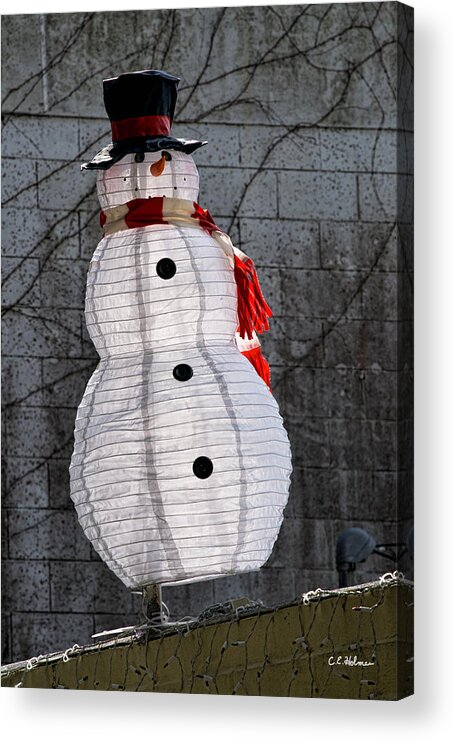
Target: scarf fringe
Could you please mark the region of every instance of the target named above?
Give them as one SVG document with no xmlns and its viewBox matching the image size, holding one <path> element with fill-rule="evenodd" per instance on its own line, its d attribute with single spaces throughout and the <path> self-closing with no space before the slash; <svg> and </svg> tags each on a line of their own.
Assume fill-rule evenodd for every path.
<svg viewBox="0 0 455 742">
<path fill-rule="evenodd" d="M 238 255 L 234 255 L 234 277 L 237 285 L 238 303 L 238 314 L 239 326 L 238 331 L 241 337 L 252 339 L 254 331 L 261 333 L 269 329 L 268 318 L 272 316 L 272 312 L 270 308 L 267 304 L 262 293 L 253 261 L 249 258 L 242 260 Z"/>
</svg>

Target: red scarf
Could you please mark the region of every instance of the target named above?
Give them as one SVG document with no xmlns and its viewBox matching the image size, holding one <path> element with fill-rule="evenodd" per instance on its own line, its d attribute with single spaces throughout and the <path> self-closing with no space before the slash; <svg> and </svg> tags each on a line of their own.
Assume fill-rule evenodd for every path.
<svg viewBox="0 0 455 742">
<path fill-rule="evenodd" d="M 187 200 L 163 197 L 155 197 L 144 199 L 136 199 L 100 212 L 100 223 L 106 236 L 125 229 L 144 227 L 155 224 L 173 224 L 177 226 L 196 226 L 215 237 L 225 252 L 229 252 L 234 264 L 234 276 L 237 287 L 238 305 L 237 310 L 239 324 L 236 333 L 242 340 L 237 344 L 241 346 L 246 338 L 253 341 L 253 347 L 241 351 L 253 365 L 258 373 L 270 388 L 270 370 L 267 362 L 260 352 L 260 345 L 255 334 L 269 329 L 268 318 L 273 315 L 263 296 L 253 261 L 245 254 L 233 246 L 229 238 L 215 223 L 210 213 L 195 202 Z"/>
</svg>

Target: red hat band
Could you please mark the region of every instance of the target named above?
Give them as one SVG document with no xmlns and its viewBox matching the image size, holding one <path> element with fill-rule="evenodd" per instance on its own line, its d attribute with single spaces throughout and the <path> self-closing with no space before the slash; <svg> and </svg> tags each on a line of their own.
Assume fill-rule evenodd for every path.
<svg viewBox="0 0 455 742">
<path fill-rule="evenodd" d="M 171 131 L 171 120 L 169 116 L 161 114 L 154 114 L 137 117 L 128 118 L 121 120 L 111 121 L 112 137 L 113 141 L 119 141 L 139 137 L 162 136 L 169 136 Z"/>
</svg>

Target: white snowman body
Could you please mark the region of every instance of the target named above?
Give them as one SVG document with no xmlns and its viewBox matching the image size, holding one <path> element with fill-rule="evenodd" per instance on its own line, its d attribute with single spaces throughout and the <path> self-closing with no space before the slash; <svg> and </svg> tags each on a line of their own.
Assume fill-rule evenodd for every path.
<svg viewBox="0 0 455 742">
<path fill-rule="evenodd" d="M 280 528 L 288 496 L 291 462 L 289 442 L 276 401 L 249 361 L 240 352 L 234 339 L 237 326 L 237 289 L 231 261 L 214 238 L 198 227 L 157 224 L 115 232 L 103 238 L 94 252 L 88 275 L 86 299 L 86 325 L 101 359 L 90 380 L 77 412 L 74 449 L 70 469 L 71 493 L 83 530 L 105 562 L 129 588 L 196 581 L 260 568 L 269 557 Z M 150 166 L 161 158 L 161 152 L 144 154 L 144 162 L 136 162 L 132 153 L 98 175 L 98 194 L 103 210 L 138 199 L 160 196 L 198 201 L 199 177 L 192 156 L 174 150 L 161 175 L 151 175 Z M 157 272 L 157 263 L 164 258 L 173 260 L 176 275 L 164 280 Z M 194 475 L 194 461 L 208 459 L 214 470 L 205 478 Z"/>
</svg>

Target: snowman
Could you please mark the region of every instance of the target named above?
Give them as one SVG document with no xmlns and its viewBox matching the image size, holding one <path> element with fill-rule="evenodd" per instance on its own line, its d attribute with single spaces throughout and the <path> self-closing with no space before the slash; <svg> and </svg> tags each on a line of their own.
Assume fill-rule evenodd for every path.
<svg viewBox="0 0 455 742">
<path fill-rule="evenodd" d="M 280 528 L 287 499 L 291 469 L 290 445 L 270 384 L 268 365 L 262 356 L 256 333 L 268 328 L 269 309 L 262 295 L 253 262 L 217 227 L 209 212 L 198 206 L 199 175 L 191 153 L 207 142 L 176 139 L 170 135 L 179 79 L 161 71 L 149 70 L 124 74 L 104 82 L 104 101 L 112 126 L 112 142 L 81 168 L 98 170 L 97 186 L 104 236 L 95 251 L 88 272 L 85 314 L 88 331 L 100 358 L 77 411 L 74 448 L 70 468 L 71 495 L 81 526 L 98 554 L 129 589 L 138 590 L 210 579 L 258 569 L 267 561 Z"/>
</svg>

